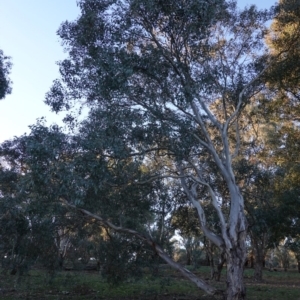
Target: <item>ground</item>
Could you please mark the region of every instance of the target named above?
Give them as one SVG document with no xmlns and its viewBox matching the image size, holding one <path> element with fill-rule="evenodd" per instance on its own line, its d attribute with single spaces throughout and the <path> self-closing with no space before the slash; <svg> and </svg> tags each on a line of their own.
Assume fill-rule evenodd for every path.
<svg viewBox="0 0 300 300">
<path fill-rule="evenodd" d="M 210 300 L 217 298 L 209 297 L 197 289 L 194 285 L 182 278 L 180 274 L 173 270 L 168 268 L 163 268 L 160 272 L 160 276 L 145 275 L 142 279 L 138 281 L 131 279 L 117 286 L 108 285 L 97 271 L 65 271 L 57 272 L 54 277 L 50 277 L 46 271 L 34 269 L 20 279 L 17 276 L 1 273 L 0 278 L 1 289 L 0 290 L 0 299 L 6 300 L 21 299 L 54 299 L 58 300 L 73 299 L 79 299 L 140 300 Z M 286 272 L 279 270 L 275 272 L 264 271 L 264 283 L 256 283 L 252 278 L 253 270 L 247 269 L 245 272 L 245 280 L 247 288 L 247 300 L 300 300 L 300 274 L 293 270 Z M 201 267 L 194 272 L 203 278 L 207 278 L 210 270 L 206 267 Z M 212 282 L 219 288 L 224 288 L 225 284 L 225 273 L 223 273 L 220 283 Z"/>
</svg>

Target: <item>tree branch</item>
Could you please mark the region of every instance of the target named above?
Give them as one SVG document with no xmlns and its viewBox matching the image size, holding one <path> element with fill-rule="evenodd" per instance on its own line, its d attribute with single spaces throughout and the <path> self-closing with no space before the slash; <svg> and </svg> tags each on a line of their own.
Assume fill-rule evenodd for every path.
<svg viewBox="0 0 300 300">
<path fill-rule="evenodd" d="M 197 210 L 198 216 L 200 223 L 201 228 L 206 236 L 217 246 L 220 248 L 223 248 L 224 243 L 223 239 L 219 236 L 215 234 L 210 230 L 207 227 L 205 213 L 200 203 L 196 198 L 195 191 L 189 189 L 184 178 L 184 176 L 182 168 L 179 164 L 178 166 L 181 176 L 181 183 L 188 198 L 192 204 Z"/>
<path fill-rule="evenodd" d="M 145 242 L 152 247 L 159 256 L 168 264 L 182 273 L 182 275 L 197 285 L 200 289 L 204 290 L 207 294 L 214 295 L 220 292 L 212 286 L 208 284 L 208 283 L 201 279 L 178 263 L 172 260 L 163 250 L 160 246 L 156 244 L 152 238 L 145 235 L 132 229 L 120 227 L 115 225 L 109 221 L 102 218 L 102 217 L 82 208 L 79 208 L 65 200 L 61 198 L 61 200 L 65 205 L 78 211 L 89 217 L 97 220 L 115 231 L 133 235 L 138 238 Z"/>
</svg>

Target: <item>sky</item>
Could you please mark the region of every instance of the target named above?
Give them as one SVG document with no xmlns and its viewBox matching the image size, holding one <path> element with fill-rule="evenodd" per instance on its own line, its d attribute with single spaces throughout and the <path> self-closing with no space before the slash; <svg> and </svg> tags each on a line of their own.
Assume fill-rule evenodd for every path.
<svg viewBox="0 0 300 300">
<path fill-rule="evenodd" d="M 11 95 L 0 101 L 0 143 L 15 136 L 19 136 L 31 130 L 27 127 L 36 123 L 36 120 L 41 117 L 46 117 L 48 124 L 56 123 L 62 125 L 61 121 L 64 115 L 51 112 L 49 107 L 43 103 L 45 95 L 50 88 L 53 80 L 59 77 L 57 62 L 67 57 L 63 50 L 60 40 L 56 33 L 61 23 L 67 20 L 71 21 L 76 19 L 79 15 L 80 11 L 76 4 L 76 0 L 0 0 L 0 49 L 3 50 L 5 55 L 11 56 L 13 65 L 10 77 L 13 82 L 13 90 Z M 238 6 L 243 7 L 247 5 L 254 4 L 260 8 L 268 8 L 275 4 L 276 0 L 238 0 Z"/>
</svg>

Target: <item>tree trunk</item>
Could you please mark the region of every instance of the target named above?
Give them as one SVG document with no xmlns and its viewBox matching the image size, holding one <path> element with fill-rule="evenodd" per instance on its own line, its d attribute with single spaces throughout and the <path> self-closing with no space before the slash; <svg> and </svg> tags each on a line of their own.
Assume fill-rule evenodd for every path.
<svg viewBox="0 0 300 300">
<path fill-rule="evenodd" d="M 263 260 L 256 260 L 254 266 L 254 273 L 253 277 L 255 281 L 259 282 L 263 281 Z"/>
<path fill-rule="evenodd" d="M 225 243 L 226 262 L 227 268 L 227 277 L 226 284 L 227 282 L 226 299 L 229 300 L 242 300 L 246 299 L 246 292 L 243 275 L 246 258 L 247 254 L 246 241 L 248 225 L 244 210 L 244 201 L 238 187 L 234 184 L 228 182 L 228 185 L 231 196 L 231 204 L 229 220 L 229 225 L 226 229 L 226 231 L 222 228 L 222 233 Z"/>
<path fill-rule="evenodd" d="M 253 241 L 254 245 L 254 253 L 255 257 L 254 262 L 254 274 L 253 276 L 255 281 L 261 282 L 263 280 L 263 276 L 264 258 L 264 243 L 260 243 L 257 241 Z"/>
<path fill-rule="evenodd" d="M 215 278 L 215 274 L 216 274 L 214 261 L 213 256 L 210 256 L 209 262 L 210 266 L 210 271 L 211 275 L 210 277 L 211 279 Z"/>
<path fill-rule="evenodd" d="M 297 262 L 297 265 L 298 273 L 300 273 L 300 254 L 295 253 L 295 257 Z"/>
<path fill-rule="evenodd" d="M 224 252 L 222 252 L 220 257 L 219 262 L 217 266 L 217 271 L 215 276 L 215 280 L 218 281 L 220 281 L 221 275 L 222 270 L 225 262 L 226 261 L 226 257 Z"/>
<path fill-rule="evenodd" d="M 226 260 L 227 264 L 227 286 L 226 299 L 229 300 L 241 300 L 246 299 L 246 293 L 243 276 L 245 257 L 243 251 L 239 251 L 238 249 L 231 249 L 229 253 L 227 252 L 227 256 Z"/>
<path fill-rule="evenodd" d="M 191 249 L 187 247 L 186 250 L 186 256 L 187 254 L 186 261 L 186 265 L 191 265 Z"/>
<path fill-rule="evenodd" d="M 252 253 L 251 252 L 250 261 L 250 268 L 252 268 L 253 270 L 254 266 L 254 257 Z"/>
<path fill-rule="evenodd" d="M 214 262 L 213 247 L 214 247 L 211 241 L 209 240 L 205 240 L 204 242 L 204 246 L 206 251 L 206 255 L 208 263 L 208 264 L 210 267 L 210 276 L 211 280 L 215 278 L 216 274 L 215 266 Z"/>
</svg>

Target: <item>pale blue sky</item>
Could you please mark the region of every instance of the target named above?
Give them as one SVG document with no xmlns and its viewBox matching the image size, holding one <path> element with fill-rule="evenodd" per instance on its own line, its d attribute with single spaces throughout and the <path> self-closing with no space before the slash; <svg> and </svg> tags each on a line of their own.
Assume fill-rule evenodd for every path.
<svg viewBox="0 0 300 300">
<path fill-rule="evenodd" d="M 19 136 L 25 132 L 29 132 L 28 125 L 34 124 L 39 117 L 46 116 L 49 124 L 54 122 L 61 124 L 62 115 L 56 115 L 50 112 L 49 107 L 44 104 L 43 101 L 45 94 L 49 89 L 53 80 L 58 77 L 58 67 L 55 62 L 60 60 L 67 56 L 63 52 L 59 39 L 56 34 L 56 32 L 62 22 L 66 20 L 74 20 L 79 14 L 79 10 L 76 4 L 76 0 L 0 0 L 0 47 L 6 55 L 12 56 L 13 66 L 11 76 L 13 83 L 13 92 L 0 102 L 0 143 L 15 136 Z M 267 8 L 275 4 L 275 0 L 238 0 L 238 5 L 242 7 L 248 4 L 254 4 L 261 8 Z"/>
</svg>

